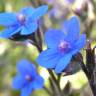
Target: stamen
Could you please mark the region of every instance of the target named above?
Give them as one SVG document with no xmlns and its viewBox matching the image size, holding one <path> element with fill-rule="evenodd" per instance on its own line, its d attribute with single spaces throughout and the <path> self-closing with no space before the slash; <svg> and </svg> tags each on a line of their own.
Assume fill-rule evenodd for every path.
<svg viewBox="0 0 96 96">
<path fill-rule="evenodd" d="M 26 75 L 25 78 L 27 81 L 31 81 L 32 80 L 30 75 Z"/>
<path fill-rule="evenodd" d="M 60 52 L 64 52 L 68 51 L 71 47 L 69 42 L 65 41 L 61 41 L 59 44 L 58 49 L 59 47 Z"/>
<path fill-rule="evenodd" d="M 17 17 L 18 21 L 22 24 L 24 24 L 25 20 L 25 16 L 22 14 L 18 14 Z"/>
</svg>

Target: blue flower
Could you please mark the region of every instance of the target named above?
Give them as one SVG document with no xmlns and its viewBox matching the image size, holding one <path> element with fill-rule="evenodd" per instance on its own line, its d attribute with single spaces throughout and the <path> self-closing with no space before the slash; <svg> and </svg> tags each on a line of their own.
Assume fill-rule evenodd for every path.
<svg viewBox="0 0 96 96">
<path fill-rule="evenodd" d="M 76 0 L 65 0 L 70 4 L 71 4 Z"/>
<path fill-rule="evenodd" d="M 18 62 L 20 63 L 17 64 L 17 68 L 18 74 L 17 75 L 13 80 L 12 87 L 17 90 L 21 90 L 21 96 L 29 96 L 33 90 L 38 89 L 43 87 L 44 81 L 42 77 L 37 74 L 35 66 L 32 64 L 27 60 L 24 59 Z"/>
<path fill-rule="evenodd" d="M 23 8 L 20 12 L 16 13 L 12 13 L 8 12 L 4 13 L 0 13 L 0 25 L 5 26 L 5 28 L 0 35 L 1 38 L 9 38 L 14 35 L 18 33 L 20 33 L 22 35 L 29 35 L 37 30 L 38 26 L 38 19 L 40 19 L 40 17 L 44 15 L 47 11 L 48 10 L 48 6 L 47 5 L 43 5 L 39 7 L 35 9 L 36 8 L 29 7 Z"/>
<path fill-rule="evenodd" d="M 87 35 L 83 34 L 81 36 L 79 35 L 80 31 L 79 21 L 78 21 L 77 17 L 73 16 L 75 17 L 72 17 L 70 20 L 66 20 L 64 23 L 64 27 L 62 31 L 58 29 L 49 29 L 45 34 L 45 41 L 48 47 L 48 49 L 47 49 L 40 54 L 37 59 L 38 64 L 46 68 L 50 68 L 54 69 L 56 73 L 60 73 L 65 70 L 69 63 L 70 63 L 72 56 L 76 54 L 78 52 L 83 48 L 86 42 L 86 36 Z"/>
</svg>

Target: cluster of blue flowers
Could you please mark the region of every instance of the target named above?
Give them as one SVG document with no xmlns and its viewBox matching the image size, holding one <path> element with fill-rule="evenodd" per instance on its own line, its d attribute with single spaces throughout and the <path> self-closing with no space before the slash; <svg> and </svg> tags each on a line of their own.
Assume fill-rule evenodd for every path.
<svg viewBox="0 0 96 96">
<path fill-rule="evenodd" d="M 27 7 L 22 9 L 20 12 L 16 13 L 10 13 L 8 12 L 4 13 L 0 13 L 0 25 L 4 26 L 6 28 L 1 32 L 0 37 L 1 38 L 6 38 L 4 39 L 11 38 L 12 38 L 13 35 L 20 34 L 21 36 L 25 36 L 30 35 L 37 30 L 38 26 L 38 21 L 40 18 L 41 17 L 47 12 L 48 8 L 48 6 L 47 5 L 43 5 L 37 8 Z M 35 66 L 29 62 L 30 61 L 23 59 L 25 60 L 21 60 L 17 65 L 17 68 L 18 74 L 13 80 L 12 87 L 15 89 L 21 90 L 21 96 L 29 96 L 33 90 L 35 90 L 43 87 L 44 83 L 44 81 L 42 77 L 37 74 Z"/>
<path fill-rule="evenodd" d="M 64 21 L 63 26 L 63 30 L 59 29 L 54 29 L 52 28 L 48 30 L 45 33 L 45 43 L 47 44 L 47 48 L 45 51 L 41 52 L 37 59 L 38 64 L 46 68 L 50 69 L 54 69 L 56 73 L 62 73 L 67 67 L 71 61 L 73 55 L 77 54 L 84 46 L 86 42 L 86 38 L 85 34 L 80 35 L 80 27 L 78 18 L 74 16 L 69 20 Z M 37 8 L 30 8 L 32 7 L 23 8 L 20 12 L 16 13 L 1 13 L 0 16 L 0 25 L 4 26 L 5 28 L 1 34 L 0 33 L 0 38 L 10 38 L 14 35 L 18 33 L 25 36 L 29 35 L 36 31 L 38 27 L 38 21 L 42 15 L 43 16 L 47 11 L 48 9 L 48 5 L 44 5 Z M 42 77 L 37 74 L 35 66 L 29 62 L 30 61 L 23 59 L 25 60 L 21 60 L 17 65 L 17 68 L 18 74 L 13 80 L 12 87 L 13 85 L 13 88 L 21 90 L 21 96 L 29 96 L 33 90 L 43 87 L 44 81 Z"/>
</svg>

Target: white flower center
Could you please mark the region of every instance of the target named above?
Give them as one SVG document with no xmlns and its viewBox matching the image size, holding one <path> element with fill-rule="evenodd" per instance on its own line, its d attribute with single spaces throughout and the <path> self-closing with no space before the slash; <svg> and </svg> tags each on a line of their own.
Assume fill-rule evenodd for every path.
<svg viewBox="0 0 96 96">
<path fill-rule="evenodd" d="M 32 79 L 30 75 L 26 75 L 25 78 L 27 81 L 31 81 Z"/>
<path fill-rule="evenodd" d="M 59 44 L 58 48 L 60 52 L 67 52 L 71 47 L 69 42 L 65 41 L 61 41 Z"/>
<path fill-rule="evenodd" d="M 25 16 L 22 14 L 18 14 L 17 17 L 18 21 L 22 24 L 24 24 L 26 19 L 25 20 Z"/>
</svg>

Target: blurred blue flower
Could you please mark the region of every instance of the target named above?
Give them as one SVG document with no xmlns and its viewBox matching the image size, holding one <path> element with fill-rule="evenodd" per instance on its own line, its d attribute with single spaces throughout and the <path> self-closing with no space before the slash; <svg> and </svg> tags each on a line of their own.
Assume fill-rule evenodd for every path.
<svg viewBox="0 0 96 96">
<path fill-rule="evenodd" d="M 71 4 L 76 0 L 65 0 L 70 4 Z"/>
<path fill-rule="evenodd" d="M 9 12 L 4 13 L 0 13 L 0 25 L 5 26 L 5 28 L 0 35 L 1 38 L 9 38 L 13 35 L 20 32 L 21 35 L 28 35 L 36 31 L 36 30 L 38 26 L 38 19 L 40 19 L 40 17 L 44 15 L 47 11 L 48 10 L 48 6 L 47 5 L 43 5 L 39 7 L 35 9 L 36 8 L 29 7 L 23 8 L 20 12 L 16 13 L 9 13 L 11 12 L 7 13 Z"/>
<path fill-rule="evenodd" d="M 56 74 L 57 73 L 60 73 L 65 70 L 69 63 L 70 63 L 72 56 L 78 52 L 78 50 L 79 52 L 81 48 L 83 48 L 86 42 L 86 36 L 87 35 L 83 34 L 80 36 L 79 37 L 80 29 L 79 22 L 77 18 L 78 17 L 73 16 L 75 17 L 73 17 L 69 20 L 67 22 L 67 20 L 64 22 L 63 31 L 62 31 L 58 29 L 49 29 L 45 34 L 45 41 L 48 47 L 48 49 L 42 52 L 41 53 L 37 59 L 38 64 L 39 64 L 44 67 L 46 68 L 50 68 L 55 69 Z"/>
<path fill-rule="evenodd" d="M 53 1 L 54 0 L 46 0 L 50 5 Z"/>
<path fill-rule="evenodd" d="M 56 17 L 58 12 L 58 8 L 52 8 L 49 12 L 49 16 L 52 17 Z"/>
<path fill-rule="evenodd" d="M 43 87 L 44 81 L 42 77 L 37 74 L 35 66 L 32 64 L 30 64 L 32 63 L 27 60 L 24 59 L 18 62 L 20 63 L 17 64 L 17 68 L 18 74 L 17 75 L 13 80 L 12 87 L 17 90 L 21 90 L 21 96 L 29 96 L 33 90 L 38 89 Z"/>
</svg>

